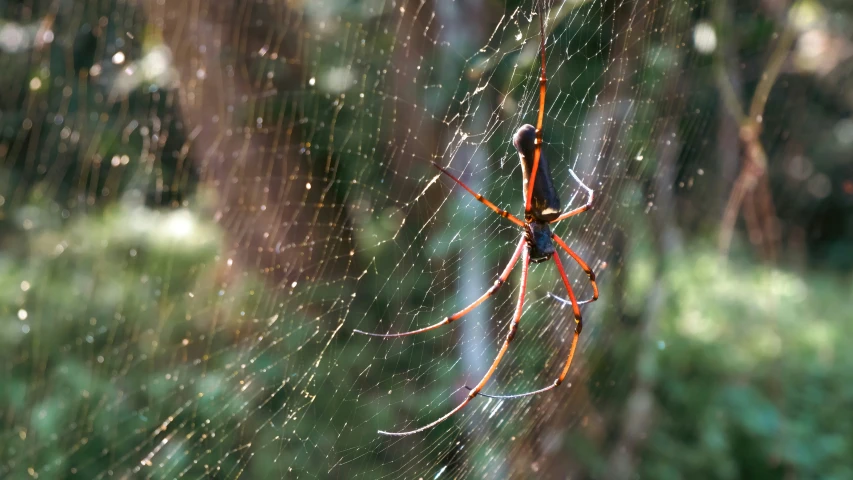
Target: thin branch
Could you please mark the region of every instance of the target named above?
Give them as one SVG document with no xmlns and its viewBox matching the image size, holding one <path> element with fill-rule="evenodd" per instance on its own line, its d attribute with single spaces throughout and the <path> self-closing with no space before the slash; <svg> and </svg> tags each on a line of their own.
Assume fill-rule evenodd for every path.
<svg viewBox="0 0 853 480">
<path fill-rule="evenodd" d="M 790 21 L 788 21 L 768 61 L 759 84 L 755 90 L 749 112 L 750 119 L 759 123 L 761 123 L 760 117 L 763 115 L 769 95 L 778 77 L 796 38 L 796 31 Z M 792 8 L 796 8 L 796 3 Z"/>
<path fill-rule="evenodd" d="M 788 20 L 769 58 L 752 98 L 748 115 L 744 111 L 738 96 L 728 76 L 722 47 L 718 47 L 715 57 L 715 74 L 719 90 L 729 114 L 735 118 L 739 126 L 739 136 L 743 146 L 743 166 L 736 180 L 723 214 L 719 239 L 719 250 L 724 257 L 728 254 L 738 214 L 743 211 L 752 242 L 765 246 L 768 258 L 775 258 L 775 243 L 777 228 L 767 173 L 768 163 L 766 153 L 760 141 L 760 134 L 767 101 L 796 38 L 796 30 Z M 722 0 L 715 3 L 714 20 L 719 29 L 726 23 L 727 2 Z M 744 201 L 753 208 L 748 212 L 744 210 Z M 797 3 L 790 8 L 796 8 Z"/>
</svg>

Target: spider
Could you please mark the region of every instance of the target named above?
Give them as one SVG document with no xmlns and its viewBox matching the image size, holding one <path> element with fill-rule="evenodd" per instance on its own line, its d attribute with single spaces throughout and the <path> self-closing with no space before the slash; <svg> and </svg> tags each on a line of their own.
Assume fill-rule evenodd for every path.
<svg viewBox="0 0 853 480">
<path fill-rule="evenodd" d="M 547 82 L 545 64 L 545 33 L 541 2 L 537 7 L 540 20 L 540 56 L 539 107 L 536 127 L 526 124 L 520 127 L 513 136 L 512 142 L 519 155 L 523 178 L 523 190 L 525 194 L 525 209 L 523 221 L 472 190 L 458 178 L 436 163 L 431 162 L 436 168 L 494 212 L 517 225 L 522 231 L 516 248 L 508 264 L 493 285 L 478 299 L 463 309 L 435 324 L 408 332 L 383 334 L 354 330 L 354 332 L 375 337 L 392 338 L 413 335 L 426 332 L 451 323 L 463 317 L 498 291 L 505 283 L 520 258 L 522 265 L 519 296 L 507 335 L 491 366 L 474 388 L 466 386 L 469 392 L 466 398 L 456 407 L 435 421 L 414 430 L 398 432 L 378 431 L 382 435 L 405 436 L 425 431 L 443 422 L 461 410 L 477 396 L 500 399 L 517 399 L 542 393 L 555 388 L 563 382 L 570 368 L 583 325 L 579 306 L 597 300 L 599 292 L 592 269 L 561 238 L 551 231 L 550 225 L 589 210 L 593 202 L 593 191 L 582 182 L 571 169 L 571 175 L 587 193 L 588 199 L 583 206 L 561 213 L 561 202 L 553 183 L 548 162 L 542 151 L 542 130 Z M 530 263 L 540 263 L 552 258 L 568 294 L 568 300 L 549 294 L 565 304 L 571 306 L 576 324 L 568 357 L 560 374 L 550 385 L 533 391 L 511 395 L 488 395 L 481 392 L 497 368 L 516 335 L 523 309 Z M 564 250 L 583 270 L 589 278 L 593 293 L 590 299 L 578 302 L 571 287 L 556 249 L 555 244 Z"/>
</svg>

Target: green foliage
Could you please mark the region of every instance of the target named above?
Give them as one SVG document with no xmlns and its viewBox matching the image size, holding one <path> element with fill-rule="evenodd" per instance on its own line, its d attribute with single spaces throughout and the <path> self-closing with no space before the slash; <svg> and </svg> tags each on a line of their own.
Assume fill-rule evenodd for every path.
<svg viewBox="0 0 853 480">
<path fill-rule="evenodd" d="M 778 478 L 791 475 L 801 478 L 850 478 L 853 474 L 850 457 L 853 452 L 853 422 L 843 413 L 853 402 L 853 352 L 848 345 L 853 325 L 838 314 L 848 309 L 853 288 L 849 280 L 813 274 L 806 277 L 777 269 L 721 260 L 715 253 L 699 250 L 672 259 L 661 279 L 668 293 L 658 335 L 651 340 L 656 351 L 654 379 L 654 419 L 641 455 L 641 473 L 647 478 Z"/>
<path fill-rule="evenodd" d="M 59 210 L 30 205 L 13 212 L 21 228 L 14 238 L 21 250 L 0 256 L 4 269 L 0 302 L 0 357 L 6 370 L 0 404 L 6 415 L 0 460 L 8 478 L 23 477 L 29 467 L 49 478 L 69 472 L 92 478 L 105 468 L 96 458 L 126 459 L 136 448 L 150 443 L 164 411 L 180 412 L 180 405 L 198 394 L 216 395 L 207 388 L 220 382 L 201 381 L 185 391 L 177 391 L 175 380 L 213 366 L 216 362 L 202 365 L 180 362 L 197 349 L 215 351 L 214 343 L 200 341 L 215 315 L 230 320 L 237 317 L 236 309 L 248 300 L 244 292 L 219 301 L 213 283 L 215 259 L 220 247 L 216 226 L 200 221 L 195 213 L 185 210 L 158 212 L 139 206 L 115 205 L 101 215 L 81 216 L 63 223 Z M 204 408 L 207 403 L 201 399 L 197 407 Z M 199 300 L 208 308 L 199 308 Z"/>
</svg>

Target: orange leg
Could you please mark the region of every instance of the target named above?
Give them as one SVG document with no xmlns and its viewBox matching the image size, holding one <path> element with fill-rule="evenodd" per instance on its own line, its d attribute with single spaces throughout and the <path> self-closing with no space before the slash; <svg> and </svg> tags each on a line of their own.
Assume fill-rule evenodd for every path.
<svg viewBox="0 0 853 480">
<path fill-rule="evenodd" d="M 424 426 L 411 431 L 397 432 L 393 432 L 379 431 L 380 434 L 392 436 L 405 436 L 418 433 L 429 429 L 448 419 L 467 405 L 473 398 L 477 396 L 493 374 L 500 363 L 510 344 L 515 336 L 523 310 L 524 298 L 526 290 L 527 278 L 529 266 L 529 250 L 524 247 L 522 258 L 522 269 L 520 290 L 516 310 L 511 322 L 507 336 L 501 348 L 489 369 L 480 381 L 469 393 L 465 400 L 452 410 L 440 418 Z"/>
<path fill-rule="evenodd" d="M 508 277 L 519 258 L 526 243 L 525 239 L 523 235 L 510 261 L 500 276 L 488 290 L 479 298 L 467 307 L 435 324 L 419 329 L 402 333 L 384 334 L 374 333 L 357 330 L 353 330 L 354 332 L 366 335 L 378 337 L 400 337 L 412 335 L 429 331 L 451 323 L 467 314 L 495 293 L 506 281 Z"/>
<path fill-rule="evenodd" d="M 545 41 L 544 19 L 542 3 L 538 3 L 538 12 L 540 23 L 540 67 L 539 90 L 539 105 L 536 129 L 536 138 L 533 164 L 531 170 L 528 190 L 525 194 L 525 213 L 530 212 L 534 185 L 536 181 L 538 168 L 541 155 L 541 150 L 543 142 L 542 135 L 545 107 L 546 89 L 547 85 L 546 68 Z"/>
<path fill-rule="evenodd" d="M 468 192 L 476 198 L 476 199 L 501 216 L 508 219 L 522 228 L 526 227 L 525 223 L 505 210 L 499 208 L 493 203 L 481 195 L 475 192 L 464 183 L 445 169 L 434 162 L 431 163 L 442 172 L 453 180 Z"/>
<path fill-rule="evenodd" d="M 486 398 L 506 399 L 517 399 L 542 393 L 553 389 L 560 385 L 564 380 L 571 366 L 576 349 L 583 324 L 579 306 L 564 270 L 558 255 L 554 255 L 553 258 L 567 291 L 572 304 L 573 312 L 576 323 L 576 327 L 573 336 L 570 349 L 567 360 L 558 378 L 549 386 L 533 391 L 520 394 L 510 395 L 494 395 L 480 394 Z"/>
<path fill-rule="evenodd" d="M 583 261 L 579 255 L 575 252 L 559 237 L 555 234 L 552 234 L 552 239 L 569 255 L 574 259 L 587 275 L 590 281 L 593 292 L 592 298 L 582 301 L 576 302 L 580 305 L 593 302 L 597 300 L 599 296 L 599 292 L 597 287 L 595 274 L 589 266 Z M 551 296 L 560 300 L 565 304 L 569 304 L 570 303 L 559 297 L 551 295 Z"/>
</svg>

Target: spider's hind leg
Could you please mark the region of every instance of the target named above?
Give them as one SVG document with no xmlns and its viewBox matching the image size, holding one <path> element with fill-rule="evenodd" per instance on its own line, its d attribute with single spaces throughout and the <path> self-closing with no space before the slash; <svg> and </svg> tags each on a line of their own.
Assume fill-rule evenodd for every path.
<svg viewBox="0 0 853 480">
<path fill-rule="evenodd" d="M 556 234 L 552 234 L 552 239 L 578 264 L 588 277 L 593 291 L 593 296 L 589 299 L 577 302 L 578 305 L 581 305 L 594 302 L 599 298 L 599 292 L 596 281 L 596 276 L 594 272 L 585 261 L 558 236 Z M 556 296 L 548 294 L 566 304 L 570 304 L 571 302 Z"/>
<path fill-rule="evenodd" d="M 509 331 L 504 342 L 489 369 L 475 387 L 469 388 L 470 392 L 464 400 L 456 407 L 448 413 L 436 420 L 422 427 L 409 431 L 397 432 L 379 431 L 380 434 L 392 436 L 405 436 L 421 432 L 429 429 L 448 419 L 462 409 L 474 398 L 480 394 L 480 390 L 485 386 L 496 370 L 514 338 L 518 327 L 523 310 L 530 259 L 528 249 L 522 249 L 522 268 L 519 295 L 514 315 L 511 321 Z"/>
<path fill-rule="evenodd" d="M 572 339 L 569 353 L 565 364 L 558 378 L 550 385 L 534 391 L 511 395 L 494 395 L 482 394 L 484 397 L 498 399 L 517 399 L 542 393 L 554 389 L 562 383 L 569 372 L 583 326 L 583 322 L 578 303 L 564 270 L 558 255 L 554 255 L 553 258 L 565 286 L 571 302 L 574 316 L 576 323 L 576 327 Z"/>
</svg>

